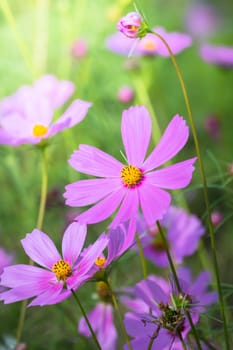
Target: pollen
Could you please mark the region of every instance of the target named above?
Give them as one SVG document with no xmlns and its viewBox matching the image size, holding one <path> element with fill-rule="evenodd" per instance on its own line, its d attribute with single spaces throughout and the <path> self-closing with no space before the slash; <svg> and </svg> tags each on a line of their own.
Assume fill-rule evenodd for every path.
<svg viewBox="0 0 233 350">
<path fill-rule="evenodd" d="M 141 183 L 144 177 L 142 170 L 135 166 L 131 165 L 128 165 L 121 169 L 121 178 L 123 182 L 124 185 L 129 188 L 135 187 Z"/>
<path fill-rule="evenodd" d="M 52 272 L 54 272 L 58 281 L 66 281 L 66 280 L 71 274 L 71 267 L 69 263 L 63 260 L 58 260 L 52 267 Z"/>
<path fill-rule="evenodd" d="M 36 137 L 42 137 L 47 134 L 48 128 L 45 126 L 40 124 L 36 124 L 33 128 L 33 135 Z"/>
<path fill-rule="evenodd" d="M 95 261 L 95 265 L 99 267 L 100 268 L 102 268 L 104 265 L 106 261 L 107 260 L 103 257 L 97 257 L 97 259 Z"/>
</svg>

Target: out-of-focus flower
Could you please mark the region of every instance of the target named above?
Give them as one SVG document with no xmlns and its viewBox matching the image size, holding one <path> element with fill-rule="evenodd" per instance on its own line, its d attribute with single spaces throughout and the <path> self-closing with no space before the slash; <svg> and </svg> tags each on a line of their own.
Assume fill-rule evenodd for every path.
<svg viewBox="0 0 233 350">
<path fill-rule="evenodd" d="M 8 253 L 4 249 L 0 247 L 0 281 L 1 279 L 1 274 L 2 274 L 5 267 L 10 266 L 13 262 L 14 258 L 13 260 L 13 255 Z M 0 284 L 0 292 L 1 292 L 6 289 L 4 289 Z"/>
<path fill-rule="evenodd" d="M 171 195 L 163 189 L 177 189 L 186 187 L 191 181 L 194 163 L 197 158 L 192 158 L 161 169 L 157 169 L 177 154 L 184 146 L 188 140 L 189 130 L 184 119 L 178 115 L 174 116 L 165 131 L 158 144 L 147 158 L 145 158 L 151 135 L 151 118 L 145 106 L 135 106 L 124 111 L 122 117 L 121 130 L 127 161 L 126 165 L 104 152 L 92 146 L 86 145 L 80 145 L 78 150 L 73 153 L 69 161 L 70 165 L 78 171 L 101 178 L 96 179 L 82 180 L 75 182 L 66 186 L 65 196 L 67 205 L 80 207 L 96 203 L 93 207 L 85 211 L 76 218 L 80 223 L 95 223 L 107 219 L 119 207 L 111 225 L 112 229 L 121 223 L 136 217 L 140 206 L 147 224 L 151 226 L 158 220 L 162 219 L 170 205 Z"/>
<path fill-rule="evenodd" d="M 100 236 L 88 251 L 88 253 L 80 255 L 83 246 L 85 241 L 87 231 L 86 226 L 75 222 L 70 225 L 65 231 L 62 242 L 62 257 L 52 241 L 46 234 L 36 228 L 21 241 L 23 248 L 32 261 L 36 262 L 40 267 L 29 265 L 13 265 L 5 268 L 1 276 L 1 286 L 10 289 L 0 293 L 0 299 L 7 304 L 35 297 L 29 306 L 33 306 L 37 305 L 41 306 L 58 303 L 71 296 L 71 289 L 78 289 L 88 278 L 87 274 L 92 267 L 96 259 L 101 253 L 108 243 L 108 238 L 104 235 Z"/>
<path fill-rule="evenodd" d="M 71 53 L 74 58 L 81 59 L 87 56 L 88 50 L 87 42 L 83 39 L 77 39 L 73 44 L 71 48 Z"/>
<path fill-rule="evenodd" d="M 125 16 L 120 19 L 117 24 L 117 29 L 124 35 L 129 38 L 140 38 L 146 35 L 148 26 L 146 24 L 143 20 L 141 16 L 138 12 L 130 12 Z"/>
<path fill-rule="evenodd" d="M 200 238 L 205 233 L 205 229 L 200 220 L 194 215 L 189 214 L 181 208 L 171 206 L 163 218 L 161 222 L 162 227 L 166 234 L 166 238 L 169 246 L 172 257 L 177 264 L 182 263 L 184 257 L 192 255 L 196 251 Z M 141 241 L 145 257 L 151 260 L 156 265 L 160 267 L 165 267 L 169 266 L 169 262 L 167 258 L 166 251 L 160 236 L 157 225 L 148 228 L 142 217 L 139 216 L 137 232 L 143 233 Z"/>
<path fill-rule="evenodd" d="M 222 222 L 223 218 L 223 214 L 220 212 L 216 210 L 214 211 L 212 211 L 211 216 L 211 220 L 214 226 L 217 226 Z"/>
<path fill-rule="evenodd" d="M 227 166 L 227 170 L 229 175 L 233 175 L 233 163 L 229 163 Z"/>
<path fill-rule="evenodd" d="M 134 97 L 134 92 L 132 88 L 128 86 L 122 86 L 118 91 L 118 99 L 119 101 L 124 103 L 128 103 L 132 101 Z"/>
<path fill-rule="evenodd" d="M 206 130 L 209 135 L 214 141 L 218 141 L 220 136 L 220 121 L 218 117 L 214 115 L 210 115 L 206 117 L 204 122 L 204 126 Z"/>
<path fill-rule="evenodd" d="M 156 56 L 169 57 L 169 53 L 166 47 L 162 41 L 155 34 L 149 33 L 145 36 L 139 40 L 137 39 L 131 39 L 126 37 L 121 33 L 118 32 L 112 35 L 107 38 L 106 43 L 107 48 L 116 53 L 123 55 L 128 55 L 133 49 L 133 56 Z M 166 40 L 175 56 L 187 48 L 191 46 L 192 42 L 191 38 L 188 34 L 176 32 L 167 32 L 163 27 L 157 27 L 152 30 L 159 34 Z"/>
<path fill-rule="evenodd" d="M 213 45 L 203 44 L 200 48 L 199 52 L 201 57 L 205 62 L 226 68 L 232 68 L 233 66 L 233 47 L 231 46 L 219 46 Z"/>
<path fill-rule="evenodd" d="M 114 324 L 113 313 L 113 306 L 108 303 L 99 302 L 87 315 L 89 321 L 94 331 L 101 346 L 102 350 L 116 350 L 117 334 L 116 328 Z M 84 318 L 82 317 L 79 322 L 78 327 L 78 332 L 83 335 L 87 337 L 91 337 L 90 331 L 86 323 Z"/>
<path fill-rule="evenodd" d="M 46 199 L 46 208 L 50 208 L 56 206 L 63 206 L 64 202 L 61 191 L 58 187 L 55 187 L 48 191 Z"/>
<path fill-rule="evenodd" d="M 63 105 L 72 94 L 74 90 L 74 85 L 69 81 L 60 81 L 51 75 L 45 75 L 35 82 L 33 86 L 22 86 L 14 95 L 7 97 L 0 102 L 0 144 L 7 144 L 12 146 L 16 146 L 27 143 L 33 144 L 37 144 L 46 139 L 58 133 L 79 123 L 85 116 L 92 103 L 76 99 L 73 101 L 66 111 L 56 121 L 52 121 L 55 110 Z"/>
<path fill-rule="evenodd" d="M 206 307 L 217 301 L 217 294 L 213 292 L 208 292 L 207 289 L 210 282 L 210 276 L 208 272 L 204 271 L 193 282 L 190 271 L 188 268 L 183 268 L 178 271 L 178 276 L 181 286 L 182 293 L 177 292 L 176 288 L 170 285 L 164 280 L 155 276 L 151 276 L 147 279 L 140 282 L 135 286 L 134 293 L 136 302 L 143 301 L 139 311 L 126 313 L 125 318 L 125 324 L 127 332 L 133 339 L 131 343 L 134 350 L 146 349 L 153 340 L 151 350 L 162 349 L 168 349 L 172 344 L 172 349 L 183 349 L 180 343 L 179 332 L 184 340 L 190 330 L 190 326 L 185 312 L 189 311 L 194 325 L 198 322 L 200 313 L 204 312 Z M 129 303 L 129 307 L 135 304 Z M 126 345 L 124 349 L 129 349 Z M 147 312 L 143 311 L 147 308 Z M 127 299 L 125 301 L 127 306 Z"/>
<path fill-rule="evenodd" d="M 191 35 L 198 39 L 203 39 L 207 37 L 214 33 L 218 30 L 220 23 L 220 18 L 219 14 L 213 6 L 206 3 L 198 3 L 194 3 L 188 7 L 185 19 L 185 22 L 187 30 Z"/>
</svg>

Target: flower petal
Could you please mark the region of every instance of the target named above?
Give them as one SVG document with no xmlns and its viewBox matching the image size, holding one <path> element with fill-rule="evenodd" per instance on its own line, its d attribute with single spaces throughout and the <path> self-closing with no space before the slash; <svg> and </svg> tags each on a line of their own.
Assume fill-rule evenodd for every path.
<svg viewBox="0 0 233 350">
<path fill-rule="evenodd" d="M 125 194 L 125 189 L 123 188 L 121 189 L 116 191 L 111 194 L 102 200 L 92 207 L 76 217 L 75 219 L 81 223 L 91 224 L 99 222 L 104 220 L 110 216 L 117 208 L 122 200 Z"/>
<path fill-rule="evenodd" d="M 73 152 L 69 161 L 69 163 L 72 167 L 78 171 L 83 173 L 101 177 L 120 177 L 120 172 L 124 165 L 117 160 L 111 156 L 95 147 L 87 145 L 81 144 L 83 145 L 79 145 L 79 150 Z"/>
<path fill-rule="evenodd" d="M 86 237 L 87 232 L 87 228 L 86 225 L 78 223 L 79 222 L 73 222 L 73 223 L 69 225 L 65 232 L 63 237 L 62 244 L 63 259 L 73 265 L 77 259 L 83 247 Z"/>
<path fill-rule="evenodd" d="M 126 152 L 127 157 L 129 164 L 136 166 L 141 166 L 144 160 L 150 139 L 151 133 L 151 120 L 148 110 L 143 106 L 133 106 L 123 112 L 122 117 L 121 130 L 123 142 Z"/>
<path fill-rule="evenodd" d="M 135 292 L 136 296 L 144 301 L 148 306 L 148 308 L 153 308 L 151 309 L 155 311 L 156 315 L 160 316 L 161 312 L 161 311 L 158 306 L 159 303 L 162 302 L 166 304 L 167 303 L 169 298 L 161 288 L 156 282 L 150 279 L 146 279 L 148 280 L 143 280 L 136 284 L 135 288 Z"/>
<path fill-rule="evenodd" d="M 50 305 L 58 303 L 62 301 L 71 295 L 71 292 L 67 290 L 63 290 L 65 291 L 62 293 L 63 289 L 63 284 L 61 283 L 57 283 L 53 285 L 51 285 L 42 293 L 37 297 L 28 305 L 29 307 L 34 306 L 39 306 Z"/>
<path fill-rule="evenodd" d="M 161 219 L 165 215 L 168 208 L 170 204 L 171 198 L 170 194 L 160 189 L 153 185 L 144 182 L 139 188 L 139 195 L 140 203 L 145 220 L 148 226 L 150 226 L 154 225 L 156 221 Z"/>
<path fill-rule="evenodd" d="M 69 184 L 65 186 L 66 192 L 63 194 L 66 199 L 66 205 L 75 206 L 80 206 L 78 207 L 89 205 L 97 202 L 105 197 L 111 193 L 114 192 L 122 187 L 122 184 L 120 178 L 113 179 L 96 179 L 82 180 Z"/>
<path fill-rule="evenodd" d="M 143 168 L 147 171 L 159 166 L 169 160 L 173 157 L 183 148 L 186 143 L 188 139 L 189 134 L 189 130 L 185 120 L 180 115 L 175 115 L 167 127 L 160 140 L 158 144 L 143 164 Z"/>
<path fill-rule="evenodd" d="M 180 162 L 162 169 L 151 172 L 146 175 L 149 182 L 154 185 L 160 187 L 173 190 L 183 188 L 187 186 L 190 182 L 192 178 L 192 173 L 195 169 L 193 165 L 197 158 L 193 158 L 182 162 Z"/>
<path fill-rule="evenodd" d="M 53 242 L 48 236 L 48 235 L 37 229 L 34 229 L 31 234 L 27 234 L 25 238 L 21 240 L 21 242 L 26 253 L 32 260 L 40 265 L 49 269 L 51 269 L 53 264 L 57 261 L 61 259 L 61 257 L 56 247 Z"/>
</svg>

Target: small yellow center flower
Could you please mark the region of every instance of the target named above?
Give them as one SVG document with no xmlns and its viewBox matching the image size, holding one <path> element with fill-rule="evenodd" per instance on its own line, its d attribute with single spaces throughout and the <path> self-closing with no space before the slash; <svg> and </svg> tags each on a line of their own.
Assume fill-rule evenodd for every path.
<svg viewBox="0 0 233 350">
<path fill-rule="evenodd" d="M 97 259 L 95 261 L 95 265 L 99 267 L 100 268 L 102 268 L 104 265 L 106 261 L 107 260 L 103 257 L 97 257 Z"/>
<path fill-rule="evenodd" d="M 66 281 L 66 280 L 71 274 L 71 267 L 69 263 L 63 260 L 60 260 L 53 264 L 52 268 L 52 272 L 54 272 L 58 281 Z"/>
<path fill-rule="evenodd" d="M 128 166 L 123 167 L 121 171 L 121 178 L 123 182 L 124 185 L 129 188 L 134 187 L 137 185 L 139 185 L 143 179 L 144 175 L 142 171 L 142 170 L 135 166 L 131 165 L 126 165 Z"/>
<path fill-rule="evenodd" d="M 33 128 L 33 135 L 36 137 L 44 137 L 42 136 L 46 135 L 47 131 L 48 131 L 48 127 L 45 126 L 40 124 L 36 124 Z"/>
</svg>

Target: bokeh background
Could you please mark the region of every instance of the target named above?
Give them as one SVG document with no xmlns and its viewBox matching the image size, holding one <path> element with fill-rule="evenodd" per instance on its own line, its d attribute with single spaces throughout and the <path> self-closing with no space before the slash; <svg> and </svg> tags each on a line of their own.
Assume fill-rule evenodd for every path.
<svg viewBox="0 0 233 350">
<path fill-rule="evenodd" d="M 54 74 L 60 79 L 68 79 L 76 84 L 74 97 L 93 102 L 93 106 L 81 124 L 53 138 L 49 151 L 49 191 L 43 230 L 53 237 L 59 247 L 63 231 L 78 209 L 65 207 L 62 194 L 66 184 L 85 177 L 71 169 L 67 162 L 72 152 L 81 143 L 91 144 L 119 158 L 122 147 L 120 132 L 121 112 L 133 104 L 144 104 L 153 109 L 162 131 L 177 112 L 187 118 L 187 112 L 177 78 L 169 58 L 153 57 L 128 58 L 111 52 L 106 46 L 106 38 L 116 31 L 116 23 L 121 16 L 134 9 L 132 0 L 111 1 L 103 0 L 25 0 L 0 1 L 0 40 L 1 44 L 0 65 L 0 98 L 13 94 L 21 85 L 30 84 L 42 75 L 48 73 Z M 233 132 L 233 69 L 216 66 L 203 61 L 199 54 L 200 44 L 205 43 L 220 45 L 233 45 L 233 4 L 231 0 L 202 2 L 178 0 L 137 0 L 137 6 L 143 12 L 150 26 L 163 26 L 166 30 L 190 33 L 193 38 L 193 45 L 178 56 L 177 60 L 186 82 L 203 155 L 212 210 L 220 212 L 224 218 L 216 228 L 217 250 L 222 281 L 228 284 L 233 283 L 233 276 L 229 268 L 232 264 L 233 185 Z M 41 178 L 39 153 L 30 144 L 16 148 L 0 146 L 0 246 L 12 253 L 16 263 L 27 263 L 27 259 L 20 244 L 20 240 L 35 227 L 38 209 Z M 77 322 L 81 315 L 72 299 L 59 305 L 41 308 L 37 307 L 28 310 L 23 337 L 29 349 L 91 349 L 93 344 L 76 332 Z M 20 302 L 13 305 L 0 305 L 0 349 L 10 349 L 15 335 L 20 307 Z M 200 173 L 198 165 L 191 186 L 183 192 L 174 195 L 174 203 L 185 201 L 190 211 L 197 214 L 205 223 L 206 211 L 203 199 Z M 137 273 L 140 268 L 138 259 L 131 253 L 122 259 L 113 277 L 113 281 L 118 288 L 126 282 L 132 285 L 140 278 Z M 95 303 L 92 294 L 95 290 L 93 286 L 85 286 L 79 292 L 87 311 Z M 130 102 L 120 101 L 118 95 L 121 86 L 130 86 L 135 96 Z M 106 222 L 89 227 L 88 241 L 92 242 L 106 227 Z M 176 160 L 195 155 L 193 140 L 191 135 L 188 144 Z M 211 268 L 210 240 L 207 232 L 203 241 L 207 262 Z M 198 273 L 201 264 L 198 254 L 186 261 Z M 206 5 L 212 15 L 203 17 L 204 9 Z M 78 53 L 74 53 L 74 45 L 80 44 Z M 232 289 L 228 290 L 229 303 Z M 135 274 L 126 274 L 133 269 Z"/>
</svg>

